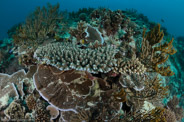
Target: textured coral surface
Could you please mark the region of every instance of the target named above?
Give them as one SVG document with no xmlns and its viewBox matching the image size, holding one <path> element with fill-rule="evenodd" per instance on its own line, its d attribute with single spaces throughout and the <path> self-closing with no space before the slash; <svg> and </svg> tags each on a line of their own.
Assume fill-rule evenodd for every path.
<svg viewBox="0 0 184 122">
<path fill-rule="evenodd" d="M 47 6 L 39 7 L 27 17 L 25 22 L 13 27 L 9 33 L 10 39 L 0 41 L 0 115 L 0 120 L 7 121 L 63 122 L 102 122 L 106 121 L 119 122 L 170 122 L 181 121 L 183 114 L 183 89 L 178 86 L 182 86 L 182 77 L 181 66 L 176 63 L 181 58 L 172 56 L 177 52 L 174 47 L 176 43 L 174 38 L 169 38 L 169 34 L 158 24 L 150 22 L 147 17 L 132 10 L 117 10 L 113 11 L 106 8 L 100 8 L 96 9 L 90 8 L 83 8 L 76 12 L 60 11 L 59 4 L 53 6 L 49 4 Z M 175 46 L 181 50 L 182 47 Z"/>
</svg>

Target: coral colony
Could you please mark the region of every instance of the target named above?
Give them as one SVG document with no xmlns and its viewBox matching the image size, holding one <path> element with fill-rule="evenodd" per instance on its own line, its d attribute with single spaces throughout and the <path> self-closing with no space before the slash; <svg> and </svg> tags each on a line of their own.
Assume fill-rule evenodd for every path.
<svg viewBox="0 0 184 122">
<path fill-rule="evenodd" d="M 145 16 L 138 16 L 135 12 L 118 10 L 114 11 L 105 8 L 93 9 L 80 9 L 79 11 L 70 13 L 59 11 L 59 4 L 53 6 L 49 4 L 42 8 L 38 7 L 34 12 L 27 17 L 25 22 L 13 27 L 9 34 L 12 39 L 1 41 L 0 66 L 0 116 L 1 121 L 24 121 L 47 122 L 51 121 L 56 122 L 101 122 L 105 121 L 118 122 L 172 122 L 181 121 L 183 113 L 183 109 L 179 105 L 179 99 L 175 96 L 166 103 L 162 103 L 163 99 L 169 94 L 169 87 L 165 85 L 163 80 L 175 74 L 171 69 L 168 60 L 170 55 L 174 55 L 176 51 L 173 46 L 173 39 L 166 40 L 160 24 L 150 23 Z"/>
</svg>

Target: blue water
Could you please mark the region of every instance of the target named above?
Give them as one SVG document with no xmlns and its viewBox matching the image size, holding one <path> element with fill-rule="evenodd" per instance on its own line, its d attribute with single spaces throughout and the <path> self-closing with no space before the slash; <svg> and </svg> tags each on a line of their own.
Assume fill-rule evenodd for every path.
<svg viewBox="0 0 184 122">
<path fill-rule="evenodd" d="M 139 13 L 143 13 L 145 15 L 152 21 L 160 23 L 169 30 L 168 31 L 168 32 L 175 36 L 184 36 L 184 0 L 0 0 L 0 39 L 7 37 L 7 31 L 14 25 L 20 22 L 23 22 L 28 14 L 33 11 L 38 6 L 42 6 L 49 2 L 49 3 L 53 4 L 60 3 L 61 8 L 62 10 L 75 11 L 79 9 L 79 8 L 88 7 L 107 7 L 113 10 L 120 9 L 121 9 L 125 10 L 126 8 L 130 9 L 132 8 L 138 10 Z M 161 22 L 161 19 L 165 20 L 163 21 L 165 22 Z"/>
</svg>

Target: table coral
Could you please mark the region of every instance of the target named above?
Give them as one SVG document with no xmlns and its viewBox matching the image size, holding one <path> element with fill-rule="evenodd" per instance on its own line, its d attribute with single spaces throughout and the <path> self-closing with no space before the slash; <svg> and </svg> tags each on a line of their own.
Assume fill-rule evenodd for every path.
<svg viewBox="0 0 184 122">
<path fill-rule="evenodd" d="M 112 66 L 116 64 L 116 60 L 114 57 L 115 53 L 116 55 L 116 50 L 114 46 L 110 45 L 105 45 L 107 46 L 99 47 L 94 49 L 86 48 L 88 49 L 83 49 L 79 48 L 76 44 L 67 42 L 63 42 L 61 43 L 54 43 L 39 47 L 36 51 L 34 55 L 34 56 L 39 62 L 40 63 L 51 65 L 56 67 L 60 69 L 61 70 L 68 70 L 73 69 L 83 71 L 87 71 L 91 73 L 95 73 L 102 72 L 106 73 L 110 71 L 112 68 Z"/>
</svg>

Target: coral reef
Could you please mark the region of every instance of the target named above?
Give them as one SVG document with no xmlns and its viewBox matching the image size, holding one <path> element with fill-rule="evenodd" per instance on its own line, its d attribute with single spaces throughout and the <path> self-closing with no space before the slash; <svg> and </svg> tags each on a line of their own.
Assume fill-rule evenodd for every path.
<svg viewBox="0 0 184 122">
<path fill-rule="evenodd" d="M 166 39 L 160 25 L 150 22 L 146 16 L 138 14 L 136 10 L 125 10 L 127 11 L 117 10 L 113 11 L 105 8 L 93 9 L 81 9 L 76 12 L 63 12 L 59 11 L 59 4 L 53 6 L 48 3 L 47 7 L 38 8 L 26 18 L 26 22 L 14 27 L 9 31 L 9 35 L 13 37 L 14 46 L 11 42 L 0 41 L 0 47 L 1 51 L 0 56 L 0 88 L 0 116 L 5 121 L 28 121 L 45 122 L 49 121 L 56 122 L 60 121 L 79 122 L 83 121 L 90 122 L 100 122 L 107 121 L 118 122 L 147 121 L 152 122 L 159 121 L 163 122 L 170 121 L 181 121 L 183 114 L 183 109 L 178 105 L 182 105 L 182 94 L 178 98 L 174 97 L 169 101 L 163 103 L 162 100 L 170 95 L 169 88 L 171 88 L 170 79 L 174 78 L 179 75 L 182 77 L 182 73 L 178 73 L 177 70 L 169 66 L 174 59 L 171 55 L 177 53 L 173 46 L 175 44 L 174 39 Z M 13 60 L 20 64 L 16 66 L 22 69 L 10 75 L 6 72 L 8 66 Z M 175 84 L 182 84 L 181 80 Z M 145 28 L 149 28 L 148 33 Z M 175 66 L 179 66 L 175 62 Z"/>
<path fill-rule="evenodd" d="M 8 116 L 10 120 L 15 121 L 16 120 L 23 119 L 25 115 L 24 116 L 25 112 L 25 107 L 20 105 L 22 104 L 18 103 L 20 102 L 15 101 L 13 101 L 9 106 L 4 112 L 5 112 L 6 116 Z"/>
<path fill-rule="evenodd" d="M 19 68 L 21 66 L 16 62 L 17 58 L 16 60 L 15 55 L 13 55 L 12 50 L 13 46 L 12 41 L 14 41 L 10 38 L 8 38 L 1 41 L 0 39 L 0 72 L 2 73 L 6 73 L 11 74 L 17 71 L 23 67 Z"/>
</svg>

